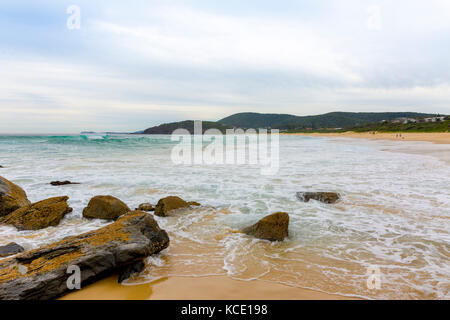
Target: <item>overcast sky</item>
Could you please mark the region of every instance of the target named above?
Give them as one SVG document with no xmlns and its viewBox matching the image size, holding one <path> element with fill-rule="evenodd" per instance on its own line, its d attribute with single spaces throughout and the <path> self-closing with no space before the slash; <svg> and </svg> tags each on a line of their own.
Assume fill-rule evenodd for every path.
<svg viewBox="0 0 450 320">
<path fill-rule="evenodd" d="M 66 1 L 60 0 L 0 0 L 0 132 L 78 132 L 82 130 L 135 131 L 162 123 L 188 119 L 216 120 L 237 112 L 287 113 L 299 115 L 319 114 L 334 111 L 408 111 L 450 113 L 450 0 L 371 0 L 317 0 L 313 1 L 291 0 L 199 0 L 195 1 L 81 0 Z M 78 20 L 66 11 L 71 4 L 80 7 L 80 29 L 71 29 Z"/>
</svg>

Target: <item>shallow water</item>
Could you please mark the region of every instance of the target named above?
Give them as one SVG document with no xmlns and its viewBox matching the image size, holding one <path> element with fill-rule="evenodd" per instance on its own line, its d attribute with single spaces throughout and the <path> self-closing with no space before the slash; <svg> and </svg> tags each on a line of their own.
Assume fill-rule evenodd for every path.
<svg viewBox="0 0 450 320">
<path fill-rule="evenodd" d="M 276 176 L 261 176 L 259 167 L 252 165 L 174 165 L 169 157 L 173 146 L 169 136 L 76 135 L 72 136 L 0 136 L 0 174 L 23 187 L 32 202 L 55 196 L 68 195 L 72 211 L 59 226 L 37 231 L 17 231 L 12 227 L 0 226 L 0 246 L 14 240 L 28 249 L 103 226 L 107 222 L 82 219 L 81 212 L 93 195 L 108 194 L 121 198 L 133 209 L 143 202 L 155 203 L 163 196 L 177 195 L 189 201 L 199 201 L 203 207 L 176 212 L 172 217 L 155 219 L 171 236 L 170 248 L 149 259 L 149 268 L 141 275 L 128 283 L 140 283 L 171 275 L 199 276 L 220 274 L 243 280 L 260 279 L 332 293 L 371 298 L 450 298 L 450 187 L 450 165 L 441 159 L 421 154 L 394 153 L 396 144 L 389 142 L 284 136 L 280 136 L 280 169 Z M 277 210 L 290 213 L 290 236 L 286 241 L 273 243 L 250 238 L 236 231 Z M 316 202 L 300 203 L 294 193 L 302 191 L 336 191 L 342 194 L 343 200 L 333 206 Z M 379 266 L 382 287 L 378 290 L 367 288 L 367 267 Z M 52 180 L 69 180 L 83 184 L 58 187 L 48 185 Z M 401 147 L 417 147 L 422 143 L 406 142 Z"/>
</svg>

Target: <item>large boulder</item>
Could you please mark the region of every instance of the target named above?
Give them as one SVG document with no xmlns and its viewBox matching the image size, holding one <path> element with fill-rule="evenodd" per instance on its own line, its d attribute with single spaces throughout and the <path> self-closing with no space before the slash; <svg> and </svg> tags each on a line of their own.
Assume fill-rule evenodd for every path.
<svg viewBox="0 0 450 320">
<path fill-rule="evenodd" d="M 118 218 L 124 214 L 131 211 L 129 207 L 125 203 L 119 199 L 112 196 L 106 195 L 108 196 L 96 196 L 92 198 L 89 202 L 88 206 L 83 210 L 83 216 L 87 218 L 110 219 L 114 220 Z"/>
<path fill-rule="evenodd" d="M 56 197 L 40 201 L 20 208 L 16 210 L 0 220 L 1 223 L 10 224 L 21 230 L 36 230 L 45 228 L 51 226 L 57 226 L 63 217 L 68 213 L 72 212 L 72 208 L 69 207 L 67 201 L 69 199 L 66 195 L 62 197 Z"/>
<path fill-rule="evenodd" d="M 338 193 L 332 192 L 297 192 L 297 195 L 296 193 L 298 199 L 304 202 L 309 202 L 311 199 L 330 204 L 334 203 L 340 199 L 340 195 Z"/>
<path fill-rule="evenodd" d="M 142 260 L 148 256 L 159 252 L 169 246 L 169 238 L 166 232 L 159 228 L 158 224 L 150 214 L 140 211 L 133 211 L 123 216 L 115 222 L 103 228 L 75 236 L 66 238 L 58 242 L 8 258 L 0 262 L 0 299 L 15 300 L 24 299 L 43 300 L 54 299 L 70 291 L 68 284 L 72 284 L 78 266 L 81 287 L 100 279 L 128 265 Z"/>
<path fill-rule="evenodd" d="M 200 204 L 196 202 L 187 202 L 184 200 L 176 196 L 169 196 L 159 200 L 155 208 L 155 215 L 163 217 L 168 215 L 169 212 L 173 210 L 184 208 L 186 208 L 190 206 L 200 206 Z"/>
<path fill-rule="evenodd" d="M 24 190 L 15 184 L 4 178 L 0 176 L 0 217 L 5 216 L 18 209 L 22 207 L 30 204 L 30 203 Z"/>
<path fill-rule="evenodd" d="M 289 215 L 284 212 L 278 212 L 265 217 L 253 225 L 245 228 L 241 231 L 254 237 L 271 241 L 281 241 L 285 239 L 288 235 Z"/>
<path fill-rule="evenodd" d="M 24 251 L 24 248 L 16 243 L 14 242 L 12 242 L 4 246 L 0 246 L 0 257 L 4 257 L 16 254 Z"/>
</svg>

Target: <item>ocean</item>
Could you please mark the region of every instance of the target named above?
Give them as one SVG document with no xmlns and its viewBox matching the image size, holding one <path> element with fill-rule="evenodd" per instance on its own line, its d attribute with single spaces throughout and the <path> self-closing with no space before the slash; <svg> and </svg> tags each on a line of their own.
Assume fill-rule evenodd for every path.
<svg viewBox="0 0 450 320">
<path fill-rule="evenodd" d="M 279 171 L 274 175 L 262 175 L 259 165 L 244 164 L 194 165 L 172 163 L 171 151 L 177 142 L 171 141 L 170 136 L 114 135 L 89 134 L 81 135 L 0 136 L 0 175 L 23 187 L 32 202 L 66 194 L 73 211 L 65 217 L 59 226 L 36 231 L 19 231 L 9 226 L 0 225 L 0 246 L 15 240 L 27 250 L 104 226 L 108 221 L 82 219 L 82 210 L 94 195 L 114 195 L 134 209 L 142 202 L 156 203 L 162 197 L 176 195 L 188 201 L 199 201 L 203 206 L 175 212 L 171 217 L 155 217 L 161 227 L 167 231 L 171 239 L 170 247 L 159 254 L 148 258 L 148 267 L 142 274 L 127 281 L 127 285 L 153 281 L 172 276 L 201 276 L 224 275 L 245 281 L 257 279 L 326 292 L 372 299 L 450 299 L 450 165 L 443 160 L 429 155 L 398 152 L 398 144 L 402 149 L 428 147 L 429 143 L 419 142 L 371 141 L 352 139 L 280 136 Z M 282 242 L 270 242 L 252 238 L 237 231 L 278 210 L 290 214 L 289 238 Z M 341 194 L 342 200 L 332 205 L 312 201 L 304 203 L 295 198 L 298 191 L 335 191 Z M 55 180 L 69 180 L 82 184 L 55 187 L 48 184 Z M 370 281 L 375 274 L 380 286 L 372 287 Z"/>
</svg>

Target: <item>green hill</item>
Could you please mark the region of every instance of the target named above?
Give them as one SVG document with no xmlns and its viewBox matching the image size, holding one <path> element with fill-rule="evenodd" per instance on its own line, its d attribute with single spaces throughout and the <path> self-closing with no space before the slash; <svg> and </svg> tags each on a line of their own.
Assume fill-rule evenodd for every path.
<svg viewBox="0 0 450 320">
<path fill-rule="evenodd" d="M 141 133 L 146 134 L 172 134 L 173 131 L 180 128 L 188 130 L 192 135 L 194 132 L 194 120 L 189 120 L 185 121 L 168 123 L 146 129 Z M 202 133 L 207 130 L 212 128 L 217 129 L 224 133 L 226 129 L 231 128 L 223 124 L 217 122 L 207 121 L 202 121 Z"/>
<path fill-rule="evenodd" d="M 249 113 L 238 113 L 225 118 L 218 121 L 219 123 L 233 127 L 246 128 L 273 128 L 290 130 L 312 128 L 312 129 L 331 128 L 344 128 L 378 122 L 382 120 L 391 120 L 402 117 L 414 118 L 429 117 L 436 114 L 431 114 L 407 112 L 364 113 L 342 112 L 332 112 L 323 115 L 307 116 L 297 116 L 286 114 L 271 114 Z"/>
</svg>

